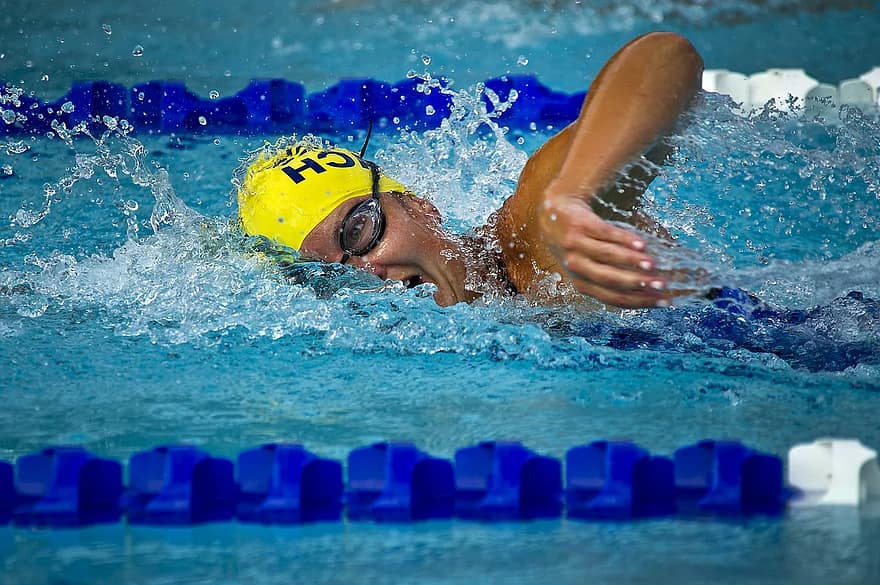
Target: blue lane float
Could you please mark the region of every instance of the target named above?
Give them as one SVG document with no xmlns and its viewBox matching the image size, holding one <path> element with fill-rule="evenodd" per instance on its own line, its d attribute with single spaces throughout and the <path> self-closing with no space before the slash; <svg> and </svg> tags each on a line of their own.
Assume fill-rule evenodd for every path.
<svg viewBox="0 0 880 585">
<path fill-rule="evenodd" d="M 134 454 L 129 461 L 129 487 L 123 498 L 123 506 L 130 522 L 140 524 L 189 524 L 232 519 L 238 498 L 238 487 L 234 480 L 232 461 L 212 457 L 202 450 L 188 446 L 161 446 L 150 450 Z"/>
<path fill-rule="evenodd" d="M 44 448 L 41 452 L 21 457 L 16 463 L 15 496 L 12 518 L 17 525 L 69 526 L 118 521 L 121 516 L 119 501 L 123 488 L 121 463 L 96 457 L 81 447 Z"/>
<path fill-rule="evenodd" d="M 815 478 L 829 475 L 827 456 L 814 457 L 811 450 L 796 458 L 791 488 L 784 483 L 782 460 L 733 441 L 706 440 L 677 449 L 671 458 L 654 455 L 638 445 L 623 441 L 597 441 L 568 449 L 564 461 L 536 453 L 517 441 L 489 441 L 457 450 L 452 461 L 432 456 L 410 443 L 391 442 L 372 444 L 349 452 L 345 470 L 341 462 L 320 457 L 298 444 L 273 443 L 242 451 L 233 462 L 191 446 L 162 446 L 136 453 L 129 458 L 127 485 L 123 482 L 121 462 L 96 456 L 80 447 L 55 447 L 19 457 L 14 466 L 0 460 L 0 524 L 13 523 L 18 526 L 71 527 L 125 519 L 132 524 L 177 525 L 230 521 L 284 524 L 339 520 L 399 522 L 457 518 L 482 521 L 514 521 L 564 516 L 571 519 L 620 521 L 663 516 L 744 517 L 756 514 L 777 515 L 805 489 L 819 485 Z M 874 451 L 861 447 L 861 459 L 850 456 L 841 441 L 833 442 L 843 453 L 834 464 L 842 483 L 848 476 L 874 478 L 857 489 L 866 494 L 880 494 L 880 479 Z"/>
<path fill-rule="evenodd" d="M 618 441 L 598 441 L 590 444 L 572 448 L 566 454 L 566 504 L 568 517 L 576 518 L 625 519 L 669 515 L 677 512 L 673 463 L 669 458 L 651 456 L 647 451 L 630 442 Z"/>
<path fill-rule="evenodd" d="M 265 133 L 274 131 L 284 127 L 295 128 L 303 124 L 306 114 L 307 95 L 304 88 L 301 84 L 289 82 L 282 79 L 272 79 L 270 80 L 254 80 L 247 87 L 237 94 L 238 98 L 248 105 L 248 129 L 256 133 Z"/>
<path fill-rule="evenodd" d="M 55 104 L 54 111 L 64 113 L 62 106 L 68 101 L 74 105 L 74 110 L 68 114 L 68 125 L 72 126 L 80 122 L 90 123 L 93 119 L 101 119 L 105 116 L 124 118 L 128 115 L 128 104 L 126 88 L 122 85 L 101 81 L 95 82 L 78 82 L 73 84 L 64 101 Z"/>
<path fill-rule="evenodd" d="M 511 75 L 492 79 L 485 81 L 485 87 L 493 92 L 501 99 L 505 99 L 514 91 L 517 97 L 515 105 L 501 114 L 499 118 L 500 122 L 513 128 L 529 129 L 532 124 L 553 125 L 566 124 L 575 119 L 583 103 L 586 93 L 582 92 L 569 95 L 552 91 L 533 76 L 525 75 Z"/>
<path fill-rule="evenodd" d="M 778 457 L 759 453 L 737 442 L 731 441 L 707 441 L 678 449 L 674 454 L 676 491 L 680 510 L 685 513 L 709 513 L 722 515 L 765 514 L 778 514 L 783 511 L 787 496 L 784 486 L 782 462 Z"/>
<path fill-rule="evenodd" d="M 348 518 L 355 520 L 368 519 L 399 522 L 452 517 L 456 492 L 453 468 L 449 461 L 430 456 L 409 443 L 380 443 L 354 450 L 348 457 L 348 482 L 347 501 Z"/>
<path fill-rule="evenodd" d="M 0 134 L 33 134 L 51 131 L 53 124 L 63 124 L 69 129 L 83 122 L 95 131 L 106 125 L 105 118 L 128 121 L 135 131 L 162 134 L 226 134 L 249 135 L 292 132 L 337 133 L 366 129 L 372 121 L 377 128 L 423 130 L 437 127 L 452 111 L 452 98 L 443 79 L 431 83 L 419 78 L 409 78 L 394 84 L 368 78 L 343 80 L 323 90 L 307 94 L 303 85 L 281 79 L 254 80 L 246 87 L 232 96 L 203 99 L 179 81 L 148 81 L 129 88 L 105 81 L 76 82 L 66 95 L 53 102 L 43 102 L 33 95 L 21 95 L 18 104 L 6 104 L 16 116 L 3 115 Z M 527 131 L 565 124 L 576 118 L 585 93 L 568 94 L 553 91 L 531 75 L 509 75 L 485 81 L 483 98 L 489 112 L 494 112 L 499 104 L 515 96 L 514 106 L 497 112 L 500 123 L 516 130 Z M 10 87 L 0 82 L 0 91 L 6 92 Z"/>
<path fill-rule="evenodd" d="M 291 523 L 338 520 L 341 516 L 343 487 L 342 466 L 339 462 L 321 458 L 305 449 L 300 444 L 266 444 L 254 449 L 244 451 L 238 456 L 236 465 L 239 494 L 235 515 L 240 521 L 267 523 Z"/>
<path fill-rule="evenodd" d="M 539 455 L 516 442 L 482 442 L 476 446 L 458 450 L 455 455 L 456 485 L 456 516 L 484 520 L 510 520 L 558 517 L 561 513 L 561 498 L 562 490 L 561 463 L 556 459 Z"/>
</svg>

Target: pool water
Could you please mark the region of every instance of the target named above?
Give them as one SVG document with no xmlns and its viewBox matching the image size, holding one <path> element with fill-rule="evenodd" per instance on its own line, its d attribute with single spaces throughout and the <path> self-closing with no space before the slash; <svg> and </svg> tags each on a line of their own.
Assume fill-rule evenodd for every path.
<svg viewBox="0 0 880 585">
<path fill-rule="evenodd" d="M 90 137 L 4 136 L 0 164 L 12 170 L 0 184 L 0 331 L 0 459 L 9 460 L 52 444 L 81 444 L 100 455 L 121 459 L 163 443 L 191 443 L 226 458 L 267 441 L 299 441 L 323 456 L 344 459 L 350 450 L 380 440 L 407 440 L 440 457 L 485 439 L 519 439 L 536 451 L 560 457 L 569 447 L 601 438 L 627 438 L 660 455 L 703 438 L 733 438 L 783 457 L 790 445 L 822 436 L 847 436 L 879 447 L 880 367 L 880 125 L 875 112 L 841 109 L 821 120 L 771 111 L 743 119 L 722 96 L 702 95 L 672 138 L 676 154 L 648 192 L 648 206 L 680 242 L 658 249 L 664 265 L 705 270 L 700 286 L 736 286 L 752 292 L 774 311 L 771 315 L 740 317 L 693 298 L 661 312 L 593 313 L 578 307 L 535 307 L 519 299 L 489 299 L 470 306 L 436 307 L 428 285 L 411 290 L 355 272 L 310 264 L 294 276 L 255 255 L 235 228 L 232 177 L 243 158 L 273 136 L 152 136 L 115 130 Z M 0 61 L 0 74 L 49 99 L 83 76 L 124 82 L 183 76 L 191 88 L 235 92 L 249 76 L 277 75 L 319 88 L 349 74 L 399 80 L 410 70 L 453 76 L 456 112 L 442 127 L 423 133 L 387 131 L 374 136 L 368 152 L 396 177 L 434 200 L 456 232 L 478 226 L 511 192 L 526 158 L 554 129 L 501 131 L 484 109 L 475 82 L 512 71 L 534 73 L 554 89 L 577 92 L 626 38 L 655 27 L 682 31 L 694 38 L 709 67 L 753 71 L 773 66 L 803 65 L 825 82 L 855 76 L 875 65 L 876 11 L 854 2 L 830 12 L 813 3 L 690 3 L 537 3 L 448 6 L 422 3 L 368 11 L 357 2 L 333 2 L 333 10 L 293 3 L 242 16 L 232 7 L 195 33 L 188 6 L 158 2 L 152 19 L 130 17 L 119 5 L 95 3 L 84 13 L 54 12 L 52 17 L 6 16 L 1 26 L 20 40 Z M 455 521 L 396 526 L 353 523 L 268 528 L 234 523 L 172 529 L 119 525 L 52 532 L 0 526 L 0 583 L 503 582 L 568 582 L 875 583 L 880 576 L 880 518 L 850 509 L 800 509 L 779 518 L 593 523 L 564 520 L 494 524 Z M 325 137 L 357 149 L 363 134 Z M 275 18 L 281 11 L 303 19 L 302 31 Z M 826 45 L 845 29 L 849 43 Z M 401 34 L 380 34 L 374 20 Z"/>
</svg>

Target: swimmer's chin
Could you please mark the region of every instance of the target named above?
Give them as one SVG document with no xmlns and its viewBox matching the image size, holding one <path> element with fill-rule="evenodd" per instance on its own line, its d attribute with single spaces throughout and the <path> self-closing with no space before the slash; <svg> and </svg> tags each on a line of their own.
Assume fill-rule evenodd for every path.
<svg viewBox="0 0 880 585">
<path fill-rule="evenodd" d="M 433 297 L 436 304 L 441 307 L 445 307 L 450 306 L 456 304 L 461 301 L 457 299 L 452 297 L 444 292 L 439 290 L 434 293 Z"/>
<path fill-rule="evenodd" d="M 438 284 L 432 279 L 420 274 L 415 274 L 401 281 L 404 286 L 409 289 L 424 285 L 428 285 L 434 289 L 433 298 L 436 304 L 442 307 L 451 306 L 463 302 L 470 302 L 476 299 L 478 296 L 463 290 L 458 292 L 450 283 L 446 282 L 442 285 Z"/>
<path fill-rule="evenodd" d="M 441 286 L 435 283 L 431 280 L 424 279 L 418 284 L 427 284 L 434 288 L 433 299 L 438 306 L 445 307 L 456 304 L 462 301 L 451 288 L 445 286 Z M 406 283 L 409 288 L 408 283 Z"/>
<path fill-rule="evenodd" d="M 461 303 L 470 303 L 477 299 L 480 295 L 465 290 L 457 291 L 453 289 L 438 286 L 433 298 L 438 306 L 446 307 Z"/>
</svg>

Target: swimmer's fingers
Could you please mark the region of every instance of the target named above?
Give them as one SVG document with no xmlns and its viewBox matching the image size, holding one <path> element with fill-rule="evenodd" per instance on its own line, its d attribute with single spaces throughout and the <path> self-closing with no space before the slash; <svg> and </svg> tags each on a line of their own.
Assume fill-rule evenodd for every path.
<svg viewBox="0 0 880 585">
<path fill-rule="evenodd" d="M 671 305 L 672 299 L 667 295 L 661 295 L 650 292 L 622 292 L 617 290 L 605 288 L 590 282 L 573 279 L 576 289 L 583 294 L 588 295 L 608 305 L 626 309 L 636 309 L 662 307 L 667 307 Z"/>
<path fill-rule="evenodd" d="M 564 267 L 577 290 L 594 297 L 605 303 L 628 308 L 663 306 L 669 302 L 669 295 L 665 292 L 667 281 L 655 273 L 655 261 L 644 251 L 644 240 L 627 230 L 613 225 L 599 218 L 584 200 L 573 198 L 555 198 L 546 206 L 541 227 L 545 242 Z"/>
<path fill-rule="evenodd" d="M 646 291 L 652 291 L 659 292 L 665 290 L 667 285 L 666 280 L 650 272 L 635 271 L 599 262 L 587 257 L 574 254 L 568 254 L 563 261 L 564 268 L 573 276 L 606 288 L 624 292 L 631 291 L 641 292 Z"/>
<path fill-rule="evenodd" d="M 618 243 L 605 241 L 586 236 L 572 237 L 565 248 L 563 261 L 570 263 L 575 259 L 581 257 L 586 258 L 596 263 L 623 268 L 638 272 L 641 279 L 650 278 L 654 273 L 655 263 L 652 257 L 644 252 L 634 250 Z"/>
<path fill-rule="evenodd" d="M 647 272 L 653 270 L 655 264 L 652 258 L 645 253 L 645 243 L 642 238 L 626 229 L 614 225 L 599 218 L 586 201 L 574 197 L 556 197 L 546 200 L 538 215 L 540 229 L 544 240 L 550 250 L 562 264 L 571 264 L 571 260 L 576 257 L 583 257 L 597 263 L 626 267 L 636 271 Z"/>
<path fill-rule="evenodd" d="M 592 296 L 605 303 L 625 308 L 641 308 L 667 306 L 671 303 L 671 296 L 666 290 L 666 281 L 656 276 L 596 262 L 583 256 L 572 255 L 564 263 L 574 286 L 579 292 Z"/>
</svg>

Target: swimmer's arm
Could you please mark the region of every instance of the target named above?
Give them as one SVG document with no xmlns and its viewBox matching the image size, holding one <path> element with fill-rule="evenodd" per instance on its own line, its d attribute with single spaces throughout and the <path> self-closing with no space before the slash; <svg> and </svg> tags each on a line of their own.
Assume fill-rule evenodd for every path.
<svg viewBox="0 0 880 585">
<path fill-rule="evenodd" d="M 650 307 L 668 300 L 665 280 L 654 273 L 655 262 L 646 251 L 643 239 L 600 218 L 590 206 L 597 196 L 615 192 L 612 188 L 622 169 L 656 144 L 668 132 L 700 87 L 702 60 L 689 42 L 681 36 L 670 33 L 654 33 L 634 39 L 610 59 L 592 85 L 577 121 L 551 140 L 533 155 L 523 172 L 515 195 L 507 201 L 499 214 L 499 235 L 508 234 L 512 237 L 504 256 L 508 264 L 517 262 L 509 256 L 512 251 L 532 261 L 539 270 L 565 272 L 578 291 L 610 304 L 622 307 Z M 636 199 L 641 190 L 632 188 L 617 196 Z"/>
</svg>

